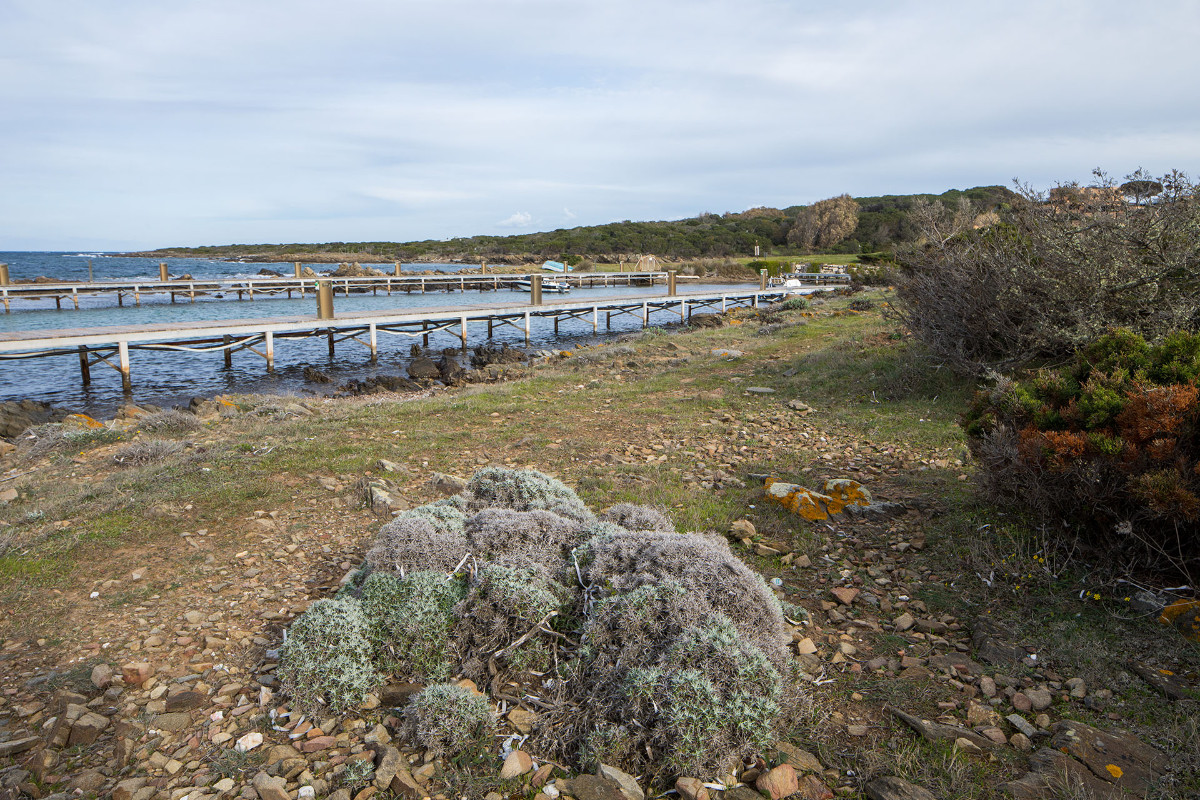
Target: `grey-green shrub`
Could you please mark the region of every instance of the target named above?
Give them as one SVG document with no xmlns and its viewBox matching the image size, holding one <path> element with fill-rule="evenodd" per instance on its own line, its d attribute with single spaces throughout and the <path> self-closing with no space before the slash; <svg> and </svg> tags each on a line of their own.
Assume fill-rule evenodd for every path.
<svg viewBox="0 0 1200 800">
<path fill-rule="evenodd" d="M 391 572 L 374 572 L 364 581 L 361 592 L 361 604 L 367 623 L 367 635 L 372 645 L 377 665 L 396 676 L 425 682 L 447 679 L 452 671 L 449 635 L 454 620 L 453 607 L 466 595 L 465 581 L 432 571 L 419 571 L 402 578 Z"/>
<path fill-rule="evenodd" d="M 495 727 L 495 719 L 484 696 L 461 686 L 450 684 L 438 684 L 428 687 L 412 698 L 404 713 L 407 728 L 418 744 L 437 755 L 454 755 L 473 748 L 487 745 Z"/>
<path fill-rule="evenodd" d="M 290 696 L 292 705 L 306 713 L 330 712 L 343 713 L 361 704 L 366 696 L 379 682 L 380 677 L 372 662 L 372 648 L 367 636 L 367 624 L 358 601 L 346 598 L 316 601 L 292 623 L 281 651 L 281 659 L 277 674 L 284 692 Z"/>
</svg>

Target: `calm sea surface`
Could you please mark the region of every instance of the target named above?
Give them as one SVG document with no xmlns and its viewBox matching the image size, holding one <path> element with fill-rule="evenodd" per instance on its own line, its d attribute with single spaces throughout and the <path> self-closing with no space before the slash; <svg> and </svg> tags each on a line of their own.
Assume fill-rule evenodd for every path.
<svg viewBox="0 0 1200 800">
<path fill-rule="evenodd" d="M 14 361 L 0 359 L 0 400 L 33 399 L 104 417 L 129 401 L 167 406 L 185 403 L 192 397 L 231 392 L 254 392 L 308 396 L 329 394 L 337 384 L 378 374 L 404 374 L 414 337 L 379 335 L 379 363 L 371 365 L 367 348 L 352 341 L 340 343 L 332 360 L 324 339 L 275 340 L 275 373 L 267 374 L 263 358 L 244 350 L 234 354 L 232 367 L 226 369 L 221 352 L 203 354 L 131 350 L 132 398 L 123 395 L 119 373 L 101 363 L 91 367 L 92 385 L 83 388 L 75 355 Z M 290 316 L 310 310 L 316 315 L 315 301 L 310 292 L 304 299 L 256 299 L 252 301 L 211 297 L 172 304 L 166 296 L 143 297 L 141 307 L 117 307 L 113 297 L 83 299 L 77 312 L 68 301 L 57 311 L 53 301 L 12 301 L 12 313 L 0 315 L 0 331 L 91 328 L 100 326 Z M 88 281 L 90 271 L 95 280 L 142 278 L 157 281 L 159 261 L 166 260 L 171 277 L 189 274 L 197 280 L 256 277 L 262 267 L 290 274 L 291 264 L 247 264 L 205 259 L 161 259 L 114 257 L 98 253 L 33 252 L 0 252 L 0 263 L 8 263 L 12 281 L 42 276 L 69 281 Z M 497 292 L 453 292 L 336 296 L 335 312 L 386 311 L 488 302 L 514 302 L 525 295 L 504 290 Z M 562 335 L 555 337 L 552 320 L 533 320 L 531 338 L 533 348 L 569 348 L 594 339 L 589 322 L 561 322 Z M 611 287 L 573 290 L 569 297 L 576 299 L 625 296 L 664 291 L 662 287 Z M 496 326 L 493 342 L 523 346 L 522 332 L 510 326 Z M 316 385 L 303 381 L 304 367 L 313 365 L 331 376 L 336 384 Z M 443 332 L 430 335 L 430 347 L 435 351 L 460 344 L 457 335 Z M 460 264 L 405 264 L 404 271 L 458 271 Z M 641 327 L 638 318 L 625 316 L 613 319 L 613 331 L 631 331 Z M 470 347 L 486 342 L 486 325 L 467 328 Z M 688 284 L 687 291 L 718 291 L 730 287 Z M 337 265 L 309 264 L 317 273 L 333 269 Z"/>
</svg>

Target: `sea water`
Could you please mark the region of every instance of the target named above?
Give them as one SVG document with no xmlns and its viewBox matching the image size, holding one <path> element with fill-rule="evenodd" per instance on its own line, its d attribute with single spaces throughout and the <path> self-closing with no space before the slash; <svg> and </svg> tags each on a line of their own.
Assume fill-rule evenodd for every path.
<svg viewBox="0 0 1200 800">
<path fill-rule="evenodd" d="M 132 396 L 123 392 L 119 373 L 102 362 L 91 366 L 91 385 L 82 386 L 78 357 L 74 354 L 34 359 L 0 360 L 0 401 L 32 399 L 103 417 L 128 402 L 168 406 L 186 404 L 193 397 L 235 392 L 315 396 L 331 395 L 339 384 L 385 374 L 405 374 L 412 343 L 422 343 L 420 338 L 379 333 L 377 362 L 371 364 L 367 347 L 351 340 L 338 343 L 331 360 L 325 338 L 275 339 L 275 371 L 268 374 L 264 358 L 245 350 L 233 354 L 231 367 L 226 368 L 222 352 L 194 353 L 130 349 Z M 61 310 L 54 309 L 54 301 L 12 301 L 12 313 L 0 314 L 0 331 L 71 329 L 208 320 L 261 319 L 317 312 L 312 291 L 304 297 L 236 300 L 236 295 L 202 297 L 193 303 L 182 297 L 172 304 L 168 295 L 144 295 L 140 306 L 117 307 L 114 295 L 81 299 L 80 311 L 67 301 Z M 0 252 L 0 263 L 8 263 L 12 281 L 42 277 L 66 281 L 88 281 L 90 271 L 94 280 L 158 279 L 160 261 L 166 261 L 171 277 L 188 274 L 197 280 L 259 277 L 261 267 L 291 274 L 291 264 L 251 264 L 199 258 L 131 258 L 98 253 Z M 495 291 L 355 294 L 334 297 L 335 313 L 381 312 L 494 302 L 511 303 L 527 299 L 527 294 L 503 289 Z M 594 340 L 589 320 L 562 320 L 556 338 L 552 319 L 531 319 L 531 347 L 566 349 Z M 664 293 L 665 287 L 611 286 L 572 290 L 568 295 L 547 294 L 547 299 L 595 299 Z M 523 331 L 508 325 L 495 325 L 491 343 L 524 347 Z M 430 351 L 460 346 L 457 327 L 430 335 Z M 611 320 L 614 333 L 640 329 L 640 316 L 620 315 Z M 468 347 L 489 342 L 485 323 L 468 324 Z M 451 264 L 404 264 L 402 272 L 430 270 L 453 273 L 463 266 Z M 303 370 L 312 365 L 332 377 L 332 384 L 312 384 L 304 381 Z M 729 286 L 687 284 L 685 291 L 721 291 Z M 670 313 L 652 315 L 652 324 L 672 321 Z M 334 264 L 306 264 L 318 272 L 333 270 Z M 599 324 L 605 332 L 603 312 Z"/>
</svg>

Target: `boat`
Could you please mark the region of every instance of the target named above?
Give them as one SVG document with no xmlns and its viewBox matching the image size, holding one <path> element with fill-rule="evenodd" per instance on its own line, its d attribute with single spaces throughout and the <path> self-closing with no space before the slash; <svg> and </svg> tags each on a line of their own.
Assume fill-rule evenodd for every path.
<svg viewBox="0 0 1200 800">
<path fill-rule="evenodd" d="M 543 293 L 568 293 L 571 289 L 570 285 L 565 281 L 557 281 L 550 279 L 543 278 L 541 288 Z M 531 281 L 525 279 L 518 279 L 510 282 L 511 288 L 515 291 L 532 291 Z"/>
</svg>

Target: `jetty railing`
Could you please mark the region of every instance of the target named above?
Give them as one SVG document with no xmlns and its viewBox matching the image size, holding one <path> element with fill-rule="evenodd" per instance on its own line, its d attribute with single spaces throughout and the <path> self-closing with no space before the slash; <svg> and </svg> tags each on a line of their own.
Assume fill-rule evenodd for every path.
<svg viewBox="0 0 1200 800">
<path fill-rule="evenodd" d="M 336 294 L 379 294 L 472 291 L 526 290 L 533 274 L 491 274 L 405 275 L 401 273 L 393 275 L 344 277 L 326 275 L 289 277 L 250 277 L 207 279 L 148 279 L 78 282 L 0 283 L 0 298 L 8 314 L 14 300 L 53 300 L 60 310 L 66 300 L 78 311 L 80 297 L 115 296 L 118 307 L 130 299 L 139 307 L 144 296 L 169 296 L 172 303 L 182 300 L 194 302 L 200 297 L 218 297 L 223 299 L 254 300 L 256 295 L 263 297 L 303 298 L 314 293 L 319 282 L 328 282 Z M 597 272 L 554 274 L 553 279 L 576 288 L 619 286 L 652 286 L 667 281 L 666 271 L 648 272 Z"/>
<path fill-rule="evenodd" d="M 371 361 L 377 360 L 379 335 L 420 338 L 428 348 L 430 334 L 447 331 L 457 336 L 464 354 L 468 348 L 468 325 L 486 323 L 487 337 L 492 338 L 496 325 L 507 325 L 522 331 L 528 347 L 533 319 L 552 318 L 556 336 L 563 322 L 582 322 L 598 334 L 602 312 L 606 329 L 610 329 L 614 318 L 628 315 L 640 318 L 643 327 L 649 327 L 652 315 L 668 314 L 686 323 L 698 308 L 723 312 L 736 307 L 758 307 L 761 302 L 779 300 L 787 294 L 783 290 L 753 290 L 544 302 L 540 304 L 506 303 L 425 308 L 391 312 L 360 312 L 327 318 L 296 316 L 255 319 L 199 321 L 79 329 L 33 330 L 0 333 L 0 361 L 22 361 L 70 355 L 79 359 L 82 384 L 91 384 L 90 367 L 103 363 L 119 371 L 125 392 L 132 390 L 131 350 L 151 350 L 188 353 L 222 353 L 228 367 L 235 352 L 246 350 L 264 358 L 268 372 L 274 370 L 276 340 L 326 337 L 331 358 L 337 342 L 354 341 L 369 348 Z"/>
</svg>

